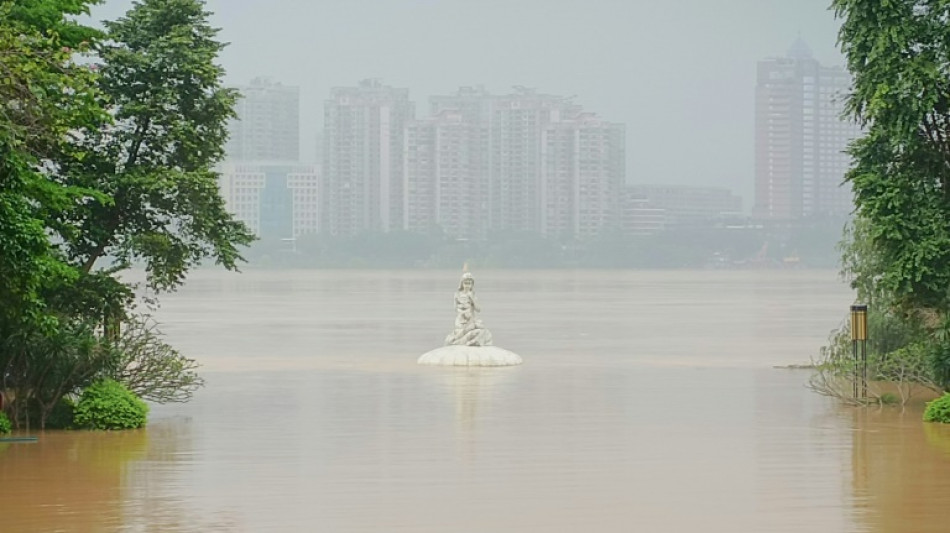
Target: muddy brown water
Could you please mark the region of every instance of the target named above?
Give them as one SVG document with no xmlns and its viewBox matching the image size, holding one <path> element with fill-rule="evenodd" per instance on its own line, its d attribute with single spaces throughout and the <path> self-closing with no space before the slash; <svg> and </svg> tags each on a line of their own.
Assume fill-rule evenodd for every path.
<svg viewBox="0 0 950 533">
<path fill-rule="evenodd" d="M 236 531 L 419 532 L 736 532 L 946 532 L 950 523 L 950 429 L 920 423 L 920 409 L 846 409 L 805 389 L 808 371 L 772 368 L 807 362 L 847 311 L 852 297 L 832 272 L 475 272 L 484 320 L 500 345 L 524 356 L 523 367 L 494 369 L 424 368 L 414 358 L 438 344 L 452 325 L 453 272 L 251 272 L 237 276 L 200 271 L 180 293 L 165 297 L 158 315 L 172 343 L 204 363 L 207 386 L 188 405 L 154 406 L 148 429 L 128 432 L 45 432 L 36 444 L 0 444 L 0 532 Z"/>
</svg>

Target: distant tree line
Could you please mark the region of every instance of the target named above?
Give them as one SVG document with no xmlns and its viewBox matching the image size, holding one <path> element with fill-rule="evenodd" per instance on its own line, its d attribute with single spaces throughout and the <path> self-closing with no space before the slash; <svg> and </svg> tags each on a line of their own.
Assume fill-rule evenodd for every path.
<svg viewBox="0 0 950 533">
<path fill-rule="evenodd" d="M 845 221 L 838 219 L 816 219 L 786 227 L 772 228 L 751 227 L 733 228 L 715 225 L 672 228 L 650 235 L 625 235 L 619 232 L 610 232 L 585 240 L 547 238 L 531 232 L 496 232 L 481 240 L 458 240 L 445 237 L 441 232 L 417 233 L 402 231 L 367 233 L 346 237 L 339 237 L 317 234 L 303 235 L 294 240 L 260 240 L 246 253 L 250 266 L 265 268 L 455 268 L 466 262 L 489 268 L 621 268 L 644 269 L 685 268 L 834 268 L 838 257 L 836 246 Z"/>
</svg>

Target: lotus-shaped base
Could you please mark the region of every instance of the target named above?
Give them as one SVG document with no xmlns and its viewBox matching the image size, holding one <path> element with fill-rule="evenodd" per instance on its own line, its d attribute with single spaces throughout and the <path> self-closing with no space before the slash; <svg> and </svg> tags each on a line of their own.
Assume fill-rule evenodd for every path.
<svg viewBox="0 0 950 533">
<path fill-rule="evenodd" d="M 519 355 L 504 349 L 494 346 L 473 346 L 451 345 L 441 347 L 424 354 L 418 359 L 418 364 L 427 365 L 456 366 L 510 366 L 523 364 L 523 360 Z"/>
</svg>

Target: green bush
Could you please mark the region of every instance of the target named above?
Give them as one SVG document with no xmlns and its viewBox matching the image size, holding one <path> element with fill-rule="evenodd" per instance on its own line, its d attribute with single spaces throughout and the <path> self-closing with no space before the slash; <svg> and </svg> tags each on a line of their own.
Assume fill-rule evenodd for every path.
<svg viewBox="0 0 950 533">
<path fill-rule="evenodd" d="M 929 355 L 929 362 L 936 381 L 944 388 L 950 388 L 950 346 L 944 343 L 938 341 L 933 343 Z"/>
<path fill-rule="evenodd" d="M 868 335 L 869 339 L 867 347 L 869 357 L 884 356 L 913 345 L 927 340 L 927 335 L 917 324 L 891 312 L 885 312 L 872 308 L 868 314 Z M 851 360 L 853 356 L 853 348 L 850 331 L 850 324 L 846 319 L 840 327 L 832 331 L 827 345 L 821 349 L 821 360 L 828 362 L 836 362 L 840 360 Z"/>
<path fill-rule="evenodd" d="M 0 435 L 12 432 L 12 424 L 6 414 L 0 411 Z"/>
<path fill-rule="evenodd" d="M 950 394 L 945 394 L 945 395 L 928 403 L 924 413 L 924 421 L 950 424 Z"/>
<path fill-rule="evenodd" d="M 879 402 L 883 405 L 895 405 L 901 402 L 901 399 L 897 395 L 893 393 L 888 392 L 880 395 Z"/>
<path fill-rule="evenodd" d="M 56 405 L 50 413 L 46 422 L 46 429 L 71 429 L 73 426 L 76 405 L 74 401 L 64 396 Z"/>
<path fill-rule="evenodd" d="M 108 430 L 141 428 L 146 424 L 148 409 L 147 404 L 122 385 L 113 380 L 104 380 L 93 384 L 84 390 L 74 412 L 74 423 L 78 428 Z"/>
</svg>

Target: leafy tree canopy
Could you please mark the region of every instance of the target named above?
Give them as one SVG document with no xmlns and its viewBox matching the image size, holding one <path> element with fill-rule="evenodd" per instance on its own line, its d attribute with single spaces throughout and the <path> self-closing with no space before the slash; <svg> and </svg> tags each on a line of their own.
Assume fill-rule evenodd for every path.
<svg viewBox="0 0 950 533">
<path fill-rule="evenodd" d="M 176 288 L 190 269 L 209 256 L 230 270 L 242 259 L 237 248 L 254 240 L 246 227 L 226 212 L 213 168 L 223 156 L 228 121 L 234 114 L 235 92 L 222 86 L 224 71 L 215 61 L 224 45 L 214 39 L 219 31 L 209 25 L 203 3 L 197 0 L 142 0 L 122 18 L 106 24 L 109 39 L 96 50 L 102 61 L 100 84 L 107 108 L 115 120 L 114 126 L 84 131 L 73 159 L 63 169 L 68 184 L 100 191 L 111 196 L 114 202 L 91 202 L 64 214 L 54 225 L 65 241 L 64 250 L 72 262 L 88 273 L 103 256 L 116 257 L 120 269 L 138 260 L 145 264 L 151 286 L 159 291 Z"/>
<path fill-rule="evenodd" d="M 950 138 L 950 2 L 943 0 L 835 0 L 832 5 L 843 24 L 838 38 L 854 80 L 847 106 L 848 115 L 865 127 L 866 132 L 849 150 L 855 162 L 847 177 L 853 187 L 858 215 L 866 220 L 866 232 L 880 268 L 880 288 L 893 296 L 896 305 L 912 311 L 924 309 L 946 311 L 950 304 Z"/>
<path fill-rule="evenodd" d="M 85 42 L 92 42 L 102 37 L 102 33 L 98 30 L 80 24 L 71 16 L 88 15 L 90 6 L 99 4 L 101 0 L 7 0 L 1 3 L 9 5 L 7 16 L 11 23 L 34 29 L 47 37 L 55 35 L 63 46 L 74 48 Z"/>
</svg>

